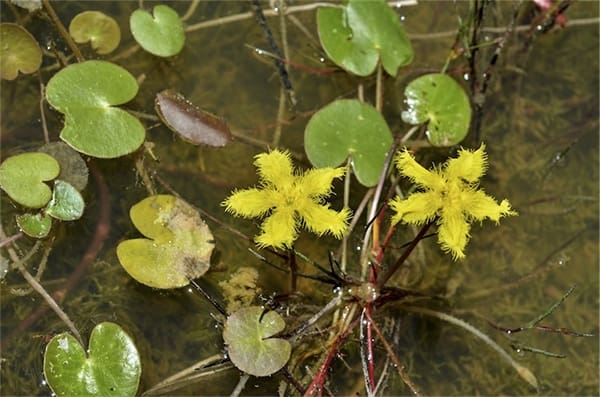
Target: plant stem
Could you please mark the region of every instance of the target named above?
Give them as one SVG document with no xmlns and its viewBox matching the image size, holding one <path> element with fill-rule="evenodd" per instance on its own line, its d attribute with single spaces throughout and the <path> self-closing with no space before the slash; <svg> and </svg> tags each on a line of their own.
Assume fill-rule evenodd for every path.
<svg viewBox="0 0 600 397">
<path fill-rule="evenodd" d="M 377 290 L 383 288 L 385 284 L 393 275 L 400 267 L 405 261 L 406 259 L 417 245 L 420 240 L 424 237 L 427 231 L 433 222 L 427 222 L 421 229 L 400 257 L 377 282 Z"/>
<path fill-rule="evenodd" d="M 344 182 L 344 189 L 343 204 L 344 208 L 349 208 L 350 187 L 351 177 L 351 161 L 349 157 L 346 166 L 346 170 Z M 346 272 L 347 264 L 347 245 L 348 241 L 349 231 L 344 234 L 342 239 L 341 256 L 341 260 L 340 269 L 344 272 Z"/>
<path fill-rule="evenodd" d="M 511 365 L 524 380 L 537 389 L 538 389 L 538 383 L 534 374 L 527 368 L 515 361 L 507 352 L 488 336 L 473 326 L 458 318 L 448 314 L 421 307 L 406 306 L 402 306 L 403 309 L 411 312 L 428 315 L 458 326 L 473 334 L 494 350 Z"/>
<path fill-rule="evenodd" d="M 58 16 L 48 0 L 42 0 L 42 3 L 46 11 L 49 15 L 52 21 L 55 25 L 60 34 L 66 42 L 78 61 L 79 62 L 85 61 L 85 59 L 80 51 L 78 47 L 60 20 Z"/>
<path fill-rule="evenodd" d="M 46 302 L 55 312 L 71 331 L 81 345 L 84 346 L 83 340 L 79 332 L 66 313 L 62 310 L 58 304 L 43 287 L 29 272 L 24 265 L 38 249 L 41 244 L 39 239 L 34 246 L 23 258 L 19 258 L 16 252 L 11 246 L 7 250 L 13 263 L 12 265 L 17 268 L 29 284 Z M 2 228 L 0 226 L 0 238 L 5 239 L 6 237 Z"/>
</svg>

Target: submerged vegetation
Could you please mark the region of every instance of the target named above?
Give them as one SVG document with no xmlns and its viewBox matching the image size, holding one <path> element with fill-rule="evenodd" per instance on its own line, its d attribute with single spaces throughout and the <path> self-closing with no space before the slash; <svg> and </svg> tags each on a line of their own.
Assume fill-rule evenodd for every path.
<svg viewBox="0 0 600 397">
<path fill-rule="evenodd" d="M 2 276 L 2 393 L 73 395 L 343 395 L 598 394 L 598 313 L 598 137 L 598 34 L 598 5 L 555 1 L 424 3 L 356 0 L 296 4 L 285 2 L 63 2 L 14 0 L 3 4 L 0 27 L 2 70 L 2 161 L 0 165 Z M 561 63 L 563 49 L 590 60 L 574 65 Z"/>
</svg>

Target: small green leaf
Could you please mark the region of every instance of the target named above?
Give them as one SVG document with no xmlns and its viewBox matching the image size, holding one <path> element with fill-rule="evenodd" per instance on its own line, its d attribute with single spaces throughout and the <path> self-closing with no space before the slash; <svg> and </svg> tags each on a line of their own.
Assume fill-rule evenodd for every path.
<svg viewBox="0 0 600 397">
<path fill-rule="evenodd" d="M 444 74 L 429 74 L 420 77 L 410 82 L 405 89 L 405 99 L 408 109 L 402 112 L 402 119 L 407 123 L 415 125 L 427 123 L 426 135 L 433 146 L 449 146 L 457 144 L 463 140 L 468 133 L 471 117 L 471 109 L 469 100 L 462 87 L 450 77 Z"/>
<path fill-rule="evenodd" d="M 7 80 L 13 80 L 17 77 L 19 72 L 26 74 L 30 74 L 36 72 L 42 64 L 42 52 L 37 42 L 29 32 L 19 25 L 12 23 L 0 23 L 0 78 Z"/>
<path fill-rule="evenodd" d="M 155 55 L 162 57 L 169 57 L 178 54 L 182 49 L 185 42 L 185 34 L 182 22 L 176 12 L 171 8 L 165 5 L 158 5 L 153 8 L 153 16 L 148 12 L 144 10 L 135 10 L 130 17 L 130 27 L 133 37 L 143 49 Z"/>
<path fill-rule="evenodd" d="M 392 135 L 387 124 L 379 112 L 370 105 L 354 100 L 337 100 L 315 113 L 308 123 L 305 130 L 305 148 L 309 161 L 316 167 L 335 167 L 343 163 L 350 156 L 353 169 L 358 181 L 365 186 L 372 186 L 376 184 L 382 171 L 386 156 L 392 142 Z"/>
<path fill-rule="evenodd" d="M 40 208 L 46 205 L 50 199 L 52 194 L 50 187 L 42 182 L 51 180 L 57 177 L 60 171 L 58 162 L 52 157 L 44 153 L 24 153 L 7 158 L 0 166 L 0 187 L 16 202 L 26 207 L 33 208 Z"/>
<path fill-rule="evenodd" d="M 88 169 L 86 163 L 82 158 L 80 154 L 65 143 L 60 141 L 56 142 L 51 142 L 44 145 L 37 150 L 39 152 L 48 154 L 58 161 L 60 168 L 60 173 L 57 178 L 70 184 L 79 191 L 81 191 L 86 187 L 88 180 Z"/>
<path fill-rule="evenodd" d="M 62 140 L 78 151 L 98 158 L 115 158 L 131 153 L 141 146 L 145 137 L 145 129 L 138 119 L 127 112 L 112 106 L 123 104 L 131 100 L 137 94 L 138 86 L 134 77 L 120 66 L 104 61 L 88 61 L 68 66 L 54 75 L 47 84 L 46 96 L 49 103 L 60 112 L 65 114 L 65 124 L 60 136 Z"/>
<path fill-rule="evenodd" d="M 130 211 L 130 216 L 137 229 L 147 238 L 127 240 L 120 243 L 117 248 L 117 255 L 121 264 L 130 275 L 139 282 L 151 287 L 164 289 L 181 287 L 189 284 L 189 279 L 199 278 L 209 269 L 211 253 L 214 247 L 214 240 L 211 232 L 196 210 L 183 201 L 174 196 L 168 195 L 156 195 L 147 198 L 134 205 Z"/>
<path fill-rule="evenodd" d="M 321 43 L 327 54 L 335 63 L 352 73 L 361 76 L 366 76 L 373 72 L 379 60 L 388 74 L 395 76 L 399 67 L 409 64 L 413 57 L 412 47 L 397 14 L 382 0 L 350 0 L 346 6 L 341 8 L 320 7 L 317 13 L 318 30 Z"/>
<path fill-rule="evenodd" d="M 66 332 L 55 336 L 46 347 L 44 358 L 44 375 L 52 391 L 58 396 L 135 396 L 139 383 L 141 371 L 141 363 L 139 354 L 131 337 L 116 324 L 108 322 L 98 324 L 93 330 L 90 337 L 88 355 L 74 337 Z"/>
<path fill-rule="evenodd" d="M 55 183 L 51 199 L 47 206 L 46 211 L 47 214 L 55 218 L 65 221 L 69 221 L 78 219 L 82 216 L 85 205 L 84 201 L 80 193 L 73 186 L 66 182 L 61 180 L 55 180 Z"/>
<path fill-rule="evenodd" d="M 239 369 L 253 376 L 268 376 L 280 370 L 289 360 L 291 353 L 291 345 L 287 340 L 279 338 L 270 338 L 285 329 L 285 323 L 279 314 L 273 311 L 263 313 L 264 309 L 258 306 L 252 306 L 238 310 L 227 318 L 223 333 L 223 339 L 226 344 L 229 357 L 233 364 Z"/>
<path fill-rule="evenodd" d="M 118 47 L 121 37 L 120 29 L 116 21 L 111 17 L 99 11 L 84 11 L 75 16 L 72 20 L 69 26 L 69 33 L 77 43 L 85 43 L 90 41 L 93 49 L 99 54 L 107 54 L 113 51 Z"/>
<path fill-rule="evenodd" d="M 338 65 L 351 73 L 361 76 L 367 76 L 373 72 L 377 64 L 379 58 L 378 53 L 375 49 L 370 47 L 368 41 L 363 37 L 353 35 L 352 29 L 348 26 L 345 8 L 320 7 L 317 12 L 318 31 L 321 44 L 330 59 Z"/>
<path fill-rule="evenodd" d="M 46 237 L 49 233 L 52 225 L 52 221 L 51 217 L 45 214 L 41 213 L 32 214 L 30 213 L 26 213 L 24 214 L 16 216 L 16 220 L 17 224 L 21 231 L 27 235 L 31 237 L 38 238 L 42 238 Z"/>
</svg>

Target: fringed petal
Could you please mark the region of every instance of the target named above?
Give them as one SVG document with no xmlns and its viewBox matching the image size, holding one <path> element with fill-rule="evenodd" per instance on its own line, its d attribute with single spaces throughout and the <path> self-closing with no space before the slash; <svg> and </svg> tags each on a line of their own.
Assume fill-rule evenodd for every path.
<svg viewBox="0 0 600 397">
<path fill-rule="evenodd" d="M 345 167 L 333 168 L 327 167 L 325 168 L 318 168 L 309 170 L 299 177 L 296 183 L 300 185 L 302 190 L 302 194 L 312 197 L 321 198 L 330 195 L 333 179 L 342 177 L 345 172 Z"/>
<path fill-rule="evenodd" d="M 485 172 L 487 168 L 487 155 L 485 152 L 485 145 L 482 143 L 479 149 L 473 151 L 461 148 L 458 153 L 458 157 L 450 159 L 447 162 L 444 170 L 444 174 L 449 181 L 455 181 L 461 179 L 469 183 L 477 182 Z"/>
<path fill-rule="evenodd" d="M 299 213 L 303 220 L 306 228 L 315 234 L 322 235 L 326 233 L 330 233 L 337 238 L 341 238 L 347 229 L 348 225 L 348 220 L 351 214 L 349 209 L 345 208 L 338 212 L 326 206 L 314 203 L 305 206 Z"/>
<path fill-rule="evenodd" d="M 237 216 L 248 218 L 262 216 L 274 206 L 273 196 L 278 193 L 269 189 L 261 190 L 254 188 L 249 189 L 239 190 L 233 192 L 221 205 L 226 207 L 226 211 Z"/>
<path fill-rule="evenodd" d="M 435 190 L 443 189 L 445 181 L 442 175 L 436 170 L 427 170 L 417 162 L 408 150 L 404 149 L 396 158 L 396 164 L 399 171 L 404 175 L 408 177 L 416 184 L 424 188 Z"/>
<path fill-rule="evenodd" d="M 470 224 L 466 220 L 464 215 L 460 209 L 444 207 L 441 212 L 441 216 L 438 222 L 438 241 L 444 251 L 450 252 L 455 260 L 465 258 L 464 250 L 469 239 Z"/>
<path fill-rule="evenodd" d="M 267 217 L 261 226 L 262 233 L 255 238 L 256 243 L 261 247 L 265 247 L 268 246 L 281 249 L 291 247 L 297 236 L 295 213 L 294 209 L 287 207 L 282 208 L 276 208 L 269 217 Z"/>
<path fill-rule="evenodd" d="M 256 156 L 254 163 L 258 170 L 258 173 L 263 184 L 269 186 L 275 186 L 280 189 L 284 189 L 292 185 L 294 181 L 294 171 L 293 166 L 289 152 L 285 151 L 274 150 L 268 153 L 262 153 Z"/>
<path fill-rule="evenodd" d="M 490 196 L 489 196 L 482 190 L 470 190 L 461 192 L 463 197 L 462 201 L 466 203 L 464 210 L 466 214 L 473 219 L 478 221 L 482 221 L 487 218 L 498 223 L 502 216 L 518 215 L 515 211 L 513 211 L 508 201 L 504 200 L 499 204 Z"/>
<path fill-rule="evenodd" d="M 435 192 L 418 192 L 412 194 L 407 198 L 403 200 L 398 197 L 395 198 L 389 203 L 390 207 L 397 213 L 392 217 L 392 223 L 395 224 L 401 221 L 405 223 L 420 225 L 432 220 L 443 205 L 443 201 L 441 196 Z"/>
</svg>

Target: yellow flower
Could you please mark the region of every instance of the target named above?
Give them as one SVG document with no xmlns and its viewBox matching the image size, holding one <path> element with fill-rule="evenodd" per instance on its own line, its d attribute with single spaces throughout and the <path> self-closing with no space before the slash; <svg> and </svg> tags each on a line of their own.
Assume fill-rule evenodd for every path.
<svg viewBox="0 0 600 397">
<path fill-rule="evenodd" d="M 399 170 L 425 192 L 414 193 L 404 200 L 397 197 L 389 203 L 396 212 L 392 219 L 393 224 L 400 222 L 420 225 L 435 220 L 438 225 L 438 240 L 443 250 L 451 253 L 455 259 L 463 258 L 465 247 L 469 239 L 470 223 L 475 220 L 482 221 L 487 218 L 497 222 L 502 216 L 517 215 L 505 198 L 499 205 L 494 199 L 478 188 L 478 181 L 485 172 L 487 165 L 487 159 L 484 143 L 477 151 L 460 149 L 458 157 L 448 160 L 442 168 L 426 169 L 417 163 L 413 156 L 406 149 L 397 156 L 396 163 Z"/>
<path fill-rule="evenodd" d="M 259 246 L 271 246 L 277 248 L 291 247 L 293 242 L 297 237 L 299 224 L 319 235 L 330 233 L 340 239 L 346 230 L 350 211 L 346 208 L 338 212 L 332 209 L 323 201 L 331 192 L 332 179 L 344 176 L 345 168 L 328 168 L 312 169 L 304 173 L 295 171 L 288 152 L 274 151 L 257 155 L 254 163 L 257 168 L 261 183 L 260 187 L 235 191 L 221 204 L 226 207 L 226 211 L 238 216 L 249 218 L 267 216 L 261 227 L 262 232 L 254 239 Z"/>
</svg>

